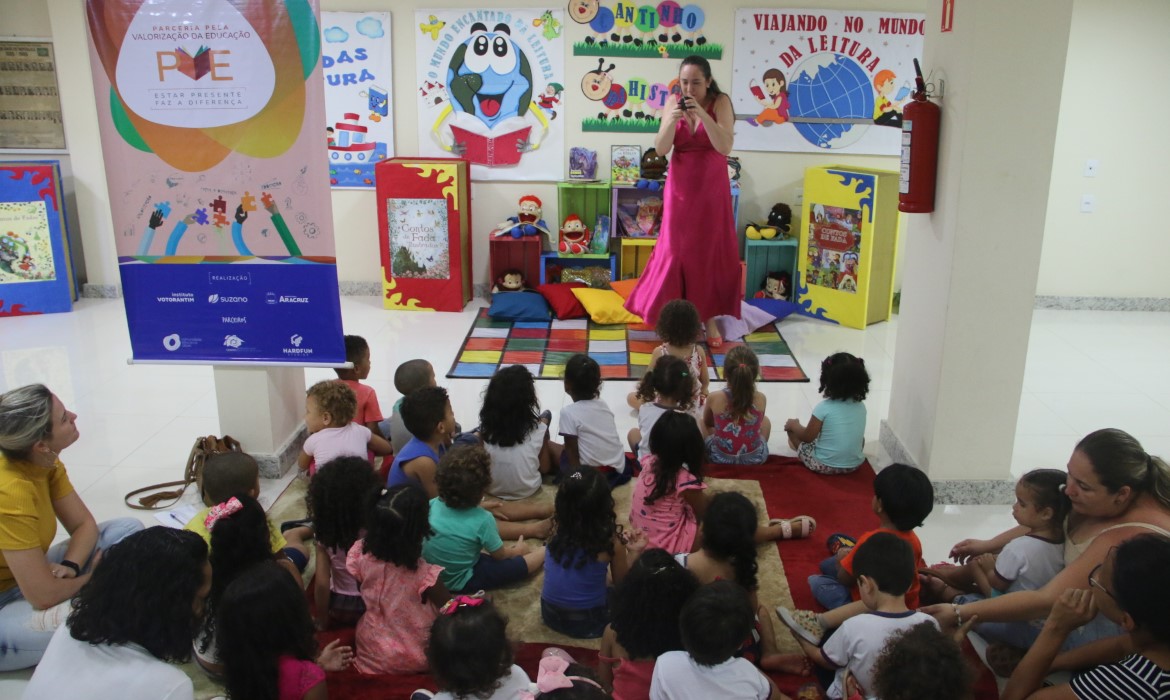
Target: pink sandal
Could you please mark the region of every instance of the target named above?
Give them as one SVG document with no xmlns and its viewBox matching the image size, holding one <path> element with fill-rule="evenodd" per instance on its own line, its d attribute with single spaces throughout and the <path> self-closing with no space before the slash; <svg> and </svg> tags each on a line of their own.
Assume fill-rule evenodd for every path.
<svg viewBox="0 0 1170 700">
<path fill-rule="evenodd" d="M 779 524 L 781 527 L 782 535 L 781 539 L 787 540 L 808 538 L 815 530 L 817 525 L 816 521 L 812 517 L 805 515 L 801 515 L 790 519 L 784 519 L 778 518 L 769 520 L 769 526 Z M 798 526 L 794 530 L 794 524 Z"/>
</svg>

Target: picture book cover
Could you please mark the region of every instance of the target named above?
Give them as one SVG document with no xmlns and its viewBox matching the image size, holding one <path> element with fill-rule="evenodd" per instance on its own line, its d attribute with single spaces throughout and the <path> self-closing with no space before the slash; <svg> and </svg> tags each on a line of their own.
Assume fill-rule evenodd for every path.
<svg viewBox="0 0 1170 700">
<path fill-rule="evenodd" d="M 627 185 L 635 185 L 639 179 L 640 171 L 641 147 L 632 145 L 613 145 L 611 149 L 611 184 L 616 186 Z"/>
<path fill-rule="evenodd" d="M 597 179 L 597 151 L 581 147 L 571 147 L 569 155 L 569 172 L 568 176 L 570 180 L 585 181 L 593 181 Z"/>
</svg>

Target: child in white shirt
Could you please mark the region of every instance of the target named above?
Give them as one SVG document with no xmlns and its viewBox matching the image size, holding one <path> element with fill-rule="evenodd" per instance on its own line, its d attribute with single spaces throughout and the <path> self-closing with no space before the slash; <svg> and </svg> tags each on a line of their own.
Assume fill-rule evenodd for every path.
<svg viewBox="0 0 1170 700">
<path fill-rule="evenodd" d="M 564 382 L 565 391 L 573 399 L 573 403 L 561 409 L 559 421 L 560 434 L 564 440 L 560 469 L 565 475 L 582 466 L 595 467 L 604 473 L 611 488 L 628 482 L 637 468 L 637 461 L 626 455 L 618 436 L 614 414 L 606 402 L 600 399 L 601 374 L 598 362 L 584 354 L 575 354 L 566 363 Z"/>
</svg>

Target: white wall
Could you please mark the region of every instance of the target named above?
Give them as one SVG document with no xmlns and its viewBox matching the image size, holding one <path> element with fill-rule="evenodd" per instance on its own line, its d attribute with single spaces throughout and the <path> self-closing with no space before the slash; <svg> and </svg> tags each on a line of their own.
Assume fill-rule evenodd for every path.
<svg viewBox="0 0 1170 700">
<path fill-rule="evenodd" d="M 89 283 L 115 285 L 119 283 L 96 119 L 84 24 L 84 0 L 0 0 L 0 15 L 6 18 L 0 34 L 53 36 L 58 56 L 68 142 L 74 166 Z M 415 9 L 427 4 L 394 0 L 388 4 L 363 0 L 322 0 L 322 9 L 344 11 L 389 9 L 393 14 L 395 149 L 400 157 L 417 153 L 414 62 Z M 373 192 L 335 191 L 333 197 L 339 279 L 347 281 L 377 282 L 380 278 L 376 212 Z M 806 167 L 826 164 L 826 158 L 818 154 L 737 153 L 743 164 L 740 222 L 763 219 L 773 204 L 782 201 L 793 205 Z M 542 198 L 549 223 L 558 222 L 555 183 L 473 183 L 474 256 L 476 281 L 487 282 L 487 229 L 515 212 L 518 197 L 530 192 Z M 605 159 L 612 144 L 629 143 L 652 144 L 653 134 L 581 134 L 579 116 L 591 108 L 578 87 L 581 75 L 596 66 L 596 58 L 566 56 L 566 111 L 574 115 L 567 120 L 566 144 L 593 148 Z M 724 45 L 724 59 L 713 62 L 714 77 L 723 86 L 731 85 L 734 7 L 785 7 L 793 3 L 762 0 L 737 0 L 725 4 L 704 0 L 707 16 L 705 32 L 709 39 Z M 677 71 L 678 61 L 657 59 L 617 59 L 619 74 L 667 78 Z M 830 162 L 896 170 L 898 161 L 891 157 L 833 157 Z M 923 11 L 926 0 L 888 0 L 881 8 L 892 11 Z M 564 7 L 564 0 L 503 0 L 498 4 L 515 7 Z M 798 3 L 801 7 L 842 9 L 856 7 L 864 3 L 809 0 Z M 482 0 L 443 0 L 439 5 L 452 8 L 484 7 Z M 567 44 L 585 36 L 583 26 L 566 20 Z M 20 17 L 19 25 L 9 24 L 8 17 Z"/>
<path fill-rule="evenodd" d="M 1166 274 L 1166 261 L 1170 254 L 1170 225 L 1165 214 L 1166 184 L 1170 179 L 1170 131 L 1163 127 L 1170 110 L 1167 70 L 1170 59 L 1170 4 L 1164 0 L 1076 0 L 1070 36 L 1037 295 L 1170 298 L 1170 274 Z M 1026 128 L 1026 123 L 1004 112 L 987 117 L 1001 119 L 1005 129 Z M 1081 196 L 1086 193 L 1096 196 L 1096 213 L 1080 214 Z M 1089 179 L 1082 175 L 1087 158 L 1100 160 L 1099 176 Z M 997 213 L 994 203 L 989 203 L 988 225 L 1008 212 Z"/>
</svg>

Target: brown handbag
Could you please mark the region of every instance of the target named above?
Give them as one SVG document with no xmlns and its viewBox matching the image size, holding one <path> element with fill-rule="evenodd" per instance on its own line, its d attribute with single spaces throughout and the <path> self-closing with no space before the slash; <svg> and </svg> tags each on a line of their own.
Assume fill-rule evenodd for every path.
<svg viewBox="0 0 1170 700">
<path fill-rule="evenodd" d="M 194 483 L 202 495 L 203 466 L 210 456 L 230 452 L 242 452 L 242 447 L 238 440 L 226 435 L 221 438 L 214 435 L 207 435 L 196 439 L 188 457 L 182 480 L 155 484 L 128 492 L 124 498 L 125 504 L 132 509 L 145 510 L 155 510 L 167 508 L 175 504 L 183 495 L 188 486 Z"/>
</svg>

